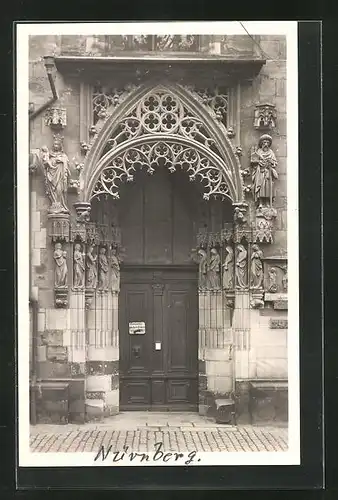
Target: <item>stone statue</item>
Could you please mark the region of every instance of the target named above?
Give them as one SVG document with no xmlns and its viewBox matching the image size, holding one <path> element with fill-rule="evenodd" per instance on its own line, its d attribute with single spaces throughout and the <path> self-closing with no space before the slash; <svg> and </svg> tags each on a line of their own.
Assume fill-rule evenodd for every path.
<svg viewBox="0 0 338 500">
<path fill-rule="evenodd" d="M 209 264 L 208 269 L 208 277 L 209 285 L 211 289 L 220 289 L 220 256 L 216 248 L 212 248 L 211 251 L 211 255 Z"/>
<path fill-rule="evenodd" d="M 242 244 L 238 244 L 240 245 L 237 245 L 236 264 L 236 287 L 239 288 L 246 288 L 247 286 L 247 251 Z"/>
<path fill-rule="evenodd" d="M 75 244 L 73 260 L 74 258 L 74 287 L 78 288 L 82 288 L 84 285 L 84 276 L 85 272 L 84 259 L 84 255 L 81 251 L 81 245 L 77 243 L 78 244 Z"/>
<path fill-rule="evenodd" d="M 226 249 L 227 254 L 225 258 L 225 260 L 222 267 L 223 267 L 223 289 L 233 289 L 234 287 L 234 254 L 233 249 L 231 246 L 227 246 Z"/>
<path fill-rule="evenodd" d="M 283 291 L 286 292 L 288 291 L 288 272 L 287 267 L 286 265 L 284 269 L 284 274 L 282 278 L 282 281 Z"/>
<path fill-rule="evenodd" d="M 207 285 L 207 254 L 204 249 L 203 250 L 202 248 L 198 250 L 199 262 L 199 288 L 202 289 L 206 289 Z"/>
<path fill-rule="evenodd" d="M 277 292 L 278 287 L 277 286 L 277 273 L 275 268 L 273 267 L 271 267 L 268 272 L 269 280 L 269 284 L 268 289 L 269 291 L 274 293 Z"/>
<path fill-rule="evenodd" d="M 46 193 L 50 200 L 51 204 L 49 211 L 51 213 L 69 213 L 69 212 L 66 202 L 66 197 L 70 174 L 68 156 L 63 152 L 62 139 L 54 135 L 54 141 L 52 151 L 49 151 L 45 145 L 40 151 L 40 158 L 44 169 Z"/>
<path fill-rule="evenodd" d="M 252 245 L 251 264 L 251 288 L 258 289 L 262 288 L 264 275 L 263 272 L 263 264 L 262 260 L 263 256 L 263 252 L 262 252 L 257 244 Z"/>
<path fill-rule="evenodd" d="M 56 264 L 55 271 L 55 287 L 67 287 L 67 277 L 68 273 L 66 257 L 67 253 L 63 251 L 61 243 L 55 243 L 54 258 Z"/>
<path fill-rule="evenodd" d="M 111 260 L 112 278 L 111 277 L 112 283 L 112 291 L 114 292 L 118 292 L 120 288 L 120 263 L 117 255 L 117 251 L 115 247 L 113 247 L 112 250 Z"/>
<path fill-rule="evenodd" d="M 107 289 L 108 287 L 108 260 L 106 254 L 106 249 L 105 247 L 101 247 L 100 249 L 98 261 L 98 283 L 99 289 Z"/>
<path fill-rule="evenodd" d="M 96 288 L 97 282 L 97 270 L 96 266 L 97 260 L 97 256 L 93 255 L 94 246 L 90 245 L 87 252 L 86 259 L 86 267 L 87 271 L 86 280 L 86 286 L 89 288 Z"/>
<path fill-rule="evenodd" d="M 259 140 L 258 149 L 254 148 L 251 154 L 252 178 L 252 186 L 254 199 L 258 204 L 259 207 L 269 204 L 271 207 L 274 196 L 273 184 L 274 180 L 278 178 L 278 175 L 276 170 L 277 162 L 275 155 L 271 148 L 272 138 L 267 134 L 263 134 Z"/>
</svg>

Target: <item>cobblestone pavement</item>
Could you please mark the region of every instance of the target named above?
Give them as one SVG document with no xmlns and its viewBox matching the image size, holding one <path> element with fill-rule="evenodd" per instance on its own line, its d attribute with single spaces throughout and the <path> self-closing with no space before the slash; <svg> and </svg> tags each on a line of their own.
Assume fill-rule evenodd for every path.
<svg viewBox="0 0 338 500">
<path fill-rule="evenodd" d="M 242 426 L 218 425 L 211 419 L 194 414 L 189 415 L 174 415 L 162 414 L 146 416 L 144 414 L 136 415 L 134 411 L 127 414 L 120 414 L 99 423 L 90 423 L 79 426 L 75 424 L 59 425 L 38 425 L 31 427 L 30 440 L 31 452 L 97 452 L 103 444 L 107 448 L 112 444 L 112 450 L 119 451 L 128 446 L 129 450 L 137 452 L 150 452 L 154 450 L 155 443 L 163 442 L 163 451 L 187 452 L 193 450 L 197 452 L 216 452 L 227 451 L 232 452 L 287 451 L 287 428 L 268 426 L 264 427 L 254 426 Z"/>
</svg>

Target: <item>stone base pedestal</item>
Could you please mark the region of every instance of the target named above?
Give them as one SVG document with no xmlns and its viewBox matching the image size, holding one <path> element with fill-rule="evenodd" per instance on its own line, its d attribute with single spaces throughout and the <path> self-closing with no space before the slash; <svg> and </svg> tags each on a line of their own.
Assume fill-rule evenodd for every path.
<svg viewBox="0 0 338 500">
<path fill-rule="evenodd" d="M 236 391 L 235 395 L 236 401 L 236 420 L 237 424 L 251 424 L 252 422 L 250 407 L 250 381 L 236 381 Z"/>
</svg>

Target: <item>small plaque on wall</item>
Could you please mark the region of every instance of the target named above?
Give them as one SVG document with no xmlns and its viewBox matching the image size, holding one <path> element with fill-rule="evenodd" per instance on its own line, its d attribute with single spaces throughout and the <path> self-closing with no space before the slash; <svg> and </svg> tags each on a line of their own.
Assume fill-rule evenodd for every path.
<svg viewBox="0 0 338 500">
<path fill-rule="evenodd" d="M 129 322 L 129 333 L 130 335 L 139 334 L 145 334 L 145 322 Z"/>
</svg>

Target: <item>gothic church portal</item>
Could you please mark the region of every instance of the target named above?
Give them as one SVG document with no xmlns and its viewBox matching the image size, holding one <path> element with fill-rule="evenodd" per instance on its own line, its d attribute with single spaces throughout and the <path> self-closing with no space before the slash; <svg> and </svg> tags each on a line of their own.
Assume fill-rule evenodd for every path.
<svg viewBox="0 0 338 500">
<path fill-rule="evenodd" d="M 31 382 L 31 422 L 82 422 L 132 410 L 196 411 L 226 422 L 249 422 L 287 419 L 287 363 L 286 354 L 287 320 L 285 67 L 285 37 L 276 37 L 274 61 L 264 60 L 252 40 L 245 36 L 219 37 L 188 35 L 192 38 L 172 36 L 172 44 L 162 46 L 162 36 L 143 37 L 123 36 L 33 36 L 30 42 L 30 101 L 42 103 L 50 84 L 58 95 L 48 107 L 31 111 L 30 161 L 31 231 Z"/>
</svg>

